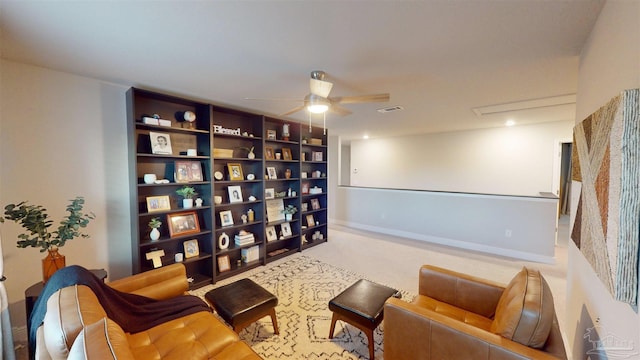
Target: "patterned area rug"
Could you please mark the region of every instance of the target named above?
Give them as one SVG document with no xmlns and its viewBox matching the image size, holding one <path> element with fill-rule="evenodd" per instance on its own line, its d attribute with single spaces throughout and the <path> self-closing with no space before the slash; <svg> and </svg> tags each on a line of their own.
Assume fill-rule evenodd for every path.
<svg viewBox="0 0 640 360">
<path fill-rule="evenodd" d="M 341 321 L 337 322 L 333 340 L 329 336 L 332 313 L 328 308 L 329 301 L 356 281 L 365 277 L 352 272 L 338 268 L 306 256 L 298 256 L 281 263 L 276 263 L 247 272 L 243 276 L 251 279 L 278 297 L 279 304 L 276 308 L 276 312 L 280 334 L 274 335 L 270 318 L 266 317 L 244 329 L 240 334 L 241 339 L 247 343 L 260 355 L 266 359 L 368 359 L 368 345 L 366 336 L 358 329 Z M 375 349 L 375 359 L 383 359 L 383 322 L 374 333 Z M 192 294 L 204 298 L 204 294 L 214 288 L 238 280 L 237 277 L 192 291 Z M 410 301 L 415 296 L 399 288 L 405 301 Z"/>
</svg>

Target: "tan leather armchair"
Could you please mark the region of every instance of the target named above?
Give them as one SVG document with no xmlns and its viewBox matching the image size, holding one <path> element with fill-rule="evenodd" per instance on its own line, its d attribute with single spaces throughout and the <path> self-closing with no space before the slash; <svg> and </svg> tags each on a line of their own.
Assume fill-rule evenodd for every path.
<svg viewBox="0 0 640 360">
<path fill-rule="evenodd" d="M 411 304 L 391 297 L 386 303 L 384 310 L 384 360 L 429 359 L 566 359 L 566 353 L 555 313 L 551 291 L 539 271 L 523 268 L 506 287 L 498 283 L 425 264 L 419 271 L 419 293 Z"/>
</svg>

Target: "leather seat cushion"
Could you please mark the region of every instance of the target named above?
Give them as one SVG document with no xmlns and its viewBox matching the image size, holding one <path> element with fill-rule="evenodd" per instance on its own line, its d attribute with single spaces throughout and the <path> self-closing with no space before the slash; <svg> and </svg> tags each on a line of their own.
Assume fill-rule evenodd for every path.
<svg viewBox="0 0 640 360">
<path fill-rule="evenodd" d="M 548 285 L 539 271 L 524 268 L 513 278 L 503 293 L 498 303 L 495 317 L 490 330 L 506 338 L 530 347 L 543 348 L 547 339 L 553 322 L 554 308 L 552 295 Z"/>
<path fill-rule="evenodd" d="M 267 311 L 278 305 L 278 298 L 256 283 L 249 279 L 242 279 L 230 284 L 211 290 L 205 294 L 205 298 L 225 321 L 233 326 L 237 324 L 246 323 L 254 321 Z"/>
<path fill-rule="evenodd" d="M 471 325 L 482 330 L 489 331 L 493 322 L 493 320 L 469 311 L 464 310 L 455 306 L 436 300 L 427 296 L 419 295 L 414 298 L 413 303 L 414 304 L 426 309 L 430 310 L 448 317 L 449 318 Z"/>
</svg>

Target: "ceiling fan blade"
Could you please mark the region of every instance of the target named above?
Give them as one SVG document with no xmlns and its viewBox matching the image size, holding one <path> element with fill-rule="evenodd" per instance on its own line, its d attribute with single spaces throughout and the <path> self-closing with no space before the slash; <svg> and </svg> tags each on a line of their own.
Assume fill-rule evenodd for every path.
<svg viewBox="0 0 640 360">
<path fill-rule="evenodd" d="M 386 102 L 390 100 L 390 96 L 387 92 L 382 94 L 375 94 L 355 96 L 351 96 L 331 97 L 330 100 L 334 103 L 346 104 L 361 103 L 382 102 Z"/>
<path fill-rule="evenodd" d="M 331 105 L 328 110 L 339 115 L 344 116 L 352 114 L 352 112 L 348 109 L 339 105 L 335 104 L 331 104 Z"/>
<path fill-rule="evenodd" d="M 280 115 L 281 116 L 285 116 L 290 115 L 296 112 L 303 110 L 306 107 L 303 105 L 301 105 L 286 112 Z"/>
<path fill-rule="evenodd" d="M 327 98 L 332 88 L 333 84 L 330 82 L 311 78 L 310 81 L 310 91 L 311 93 L 319 96 L 325 98 Z"/>
</svg>

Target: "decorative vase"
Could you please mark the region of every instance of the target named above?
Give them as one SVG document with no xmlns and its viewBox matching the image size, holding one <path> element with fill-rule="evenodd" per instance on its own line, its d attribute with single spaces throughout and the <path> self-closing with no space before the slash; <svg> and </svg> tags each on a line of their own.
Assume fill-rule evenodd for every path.
<svg viewBox="0 0 640 360">
<path fill-rule="evenodd" d="M 285 174 L 285 178 L 287 179 L 291 178 L 291 175 L 292 173 L 290 169 L 286 169 Z"/>
<path fill-rule="evenodd" d="M 193 206 L 193 199 L 183 199 L 183 208 L 185 209 L 192 208 Z"/>
<path fill-rule="evenodd" d="M 66 266 L 66 260 L 65 256 L 60 254 L 57 246 L 51 246 L 48 250 L 48 254 L 42 261 L 42 265 L 43 283 L 46 283 L 51 276 L 58 270 Z"/>
<path fill-rule="evenodd" d="M 287 213 L 286 215 L 285 213 L 285 217 L 286 221 L 292 221 L 293 217 L 293 214 L 291 214 Z"/>
<path fill-rule="evenodd" d="M 157 228 L 153 228 L 150 233 L 150 239 L 153 241 L 155 241 L 159 239 L 160 237 L 160 233 L 158 229 Z"/>
<path fill-rule="evenodd" d="M 250 151 L 247 156 L 248 159 L 255 159 L 255 153 L 252 151 Z"/>
</svg>

